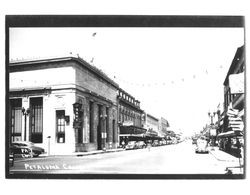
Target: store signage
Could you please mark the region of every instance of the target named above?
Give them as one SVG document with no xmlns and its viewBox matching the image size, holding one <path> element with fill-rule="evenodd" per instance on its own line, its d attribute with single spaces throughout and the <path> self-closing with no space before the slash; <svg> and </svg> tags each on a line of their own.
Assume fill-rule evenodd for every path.
<svg viewBox="0 0 250 195">
<path fill-rule="evenodd" d="M 232 94 L 244 93 L 244 71 L 243 73 L 235 74 L 233 74 L 229 75 L 229 85 L 231 93 Z"/>
<path fill-rule="evenodd" d="M 217 132 L 216 134 L 216 129 L 210 129 L 210 136 L 216 136 Z"/>
<path fill-rule="evenodd" d="M 121 124 L 123 124 L 123 126 L 132 126 L 133 125 L 133 121 L 125 121 Z"/>
<path fill-rule="evenodd" d="M 106 134 L 107 136 L 106 132 L 102 132 L 102 138 L 106 138 L 107 137 Z"/>
</svg>

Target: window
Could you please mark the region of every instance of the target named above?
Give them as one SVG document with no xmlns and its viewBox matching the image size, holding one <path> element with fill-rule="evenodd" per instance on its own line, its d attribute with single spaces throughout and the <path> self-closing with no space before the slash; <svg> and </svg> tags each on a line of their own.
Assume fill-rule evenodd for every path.
<svg viewBox="0 0 250 195">
<path fill-rule="evenodd" d="M 116 132 L 115 124 L 115 120 L 112 120 L 112 127 L 113 137 L 112 135 L 113 139 L 114 144 L 116 141 L 116 134 L 115 130 Z"/>
<path fill-rule="evenodd" d="M 19 141 L 21 140 L 22 122 L 22 99 L 14 99 L 10 100 L 10 117 L 11 141 Z"/>
<path fill-rule="evenodd" d="M 57 110 L 56 113 L 56 135 L 57 143 L 65 143 L 65 110 Z"/>
<path fill-rule="evenodd" d="M 37 97 L 39 98 L 30 98 L 30 141 L 36 143 L 42 143 L 43 141 L 43 98 L 41 97 Z"/>
</svg>

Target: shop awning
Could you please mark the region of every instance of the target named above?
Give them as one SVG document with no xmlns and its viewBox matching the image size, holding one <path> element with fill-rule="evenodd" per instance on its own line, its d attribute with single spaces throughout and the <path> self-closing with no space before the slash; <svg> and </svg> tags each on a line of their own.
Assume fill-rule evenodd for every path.
<svg viewBox="0 0 250 195">
<path fill-rule="evenodd" d="M 216 137 L 221 138 L 232 137 L 243 136 L 243 135 L 242 131 L 234 131 L 230 130 L 232 131 L 225 132 L 218 134 L 218 136 Z"/>
<path fill-rule="evenodd" d="M 145 134 L 121 134 L 118 136 L 123 137 L 145 137 Z"/>
<path fill-rule="evenodd" d="M 157 137 L 158 135 L 158 133 L 157 132 L 152 130 L 148 130 L 145 135 L 151 137 Z"/>
<path fill-rule="evenodd" d="M 134 135 L 145 134 L 147 130 L 146 129 L 134 126 L 120 126 L 120 135 L 126 134 L 130 135 Z"/>
</svg>

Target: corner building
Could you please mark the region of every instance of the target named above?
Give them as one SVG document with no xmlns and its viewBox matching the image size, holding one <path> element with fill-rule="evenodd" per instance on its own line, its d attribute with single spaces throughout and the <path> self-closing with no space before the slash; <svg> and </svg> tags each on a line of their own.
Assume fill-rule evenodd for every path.
<svg viewBox="0 0 250 195">
<path fill-rule="evenodd" d="M 116 148 L 118 145 L 117 120 L 117 90 L 119 86 L 96 67 L 92 66 L 80 58 L 72 57 L 63 57 L 59 58 L 12 62 L 9 65 L 9 134 L 10 142 L 20 140 L 27 141 L 31 141 L 42 147 L 51 154 L 65 154 L 75 152 L 79 152 L 108 149 Z M 78 106 L 77 111 L 73 106 Z"/>
</svg>

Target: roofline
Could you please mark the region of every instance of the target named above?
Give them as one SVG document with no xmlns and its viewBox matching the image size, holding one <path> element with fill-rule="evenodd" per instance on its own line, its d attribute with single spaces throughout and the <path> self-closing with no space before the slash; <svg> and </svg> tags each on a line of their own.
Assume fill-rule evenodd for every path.
<svg viewBox="0 0 250 195">
<path fill-rule="evenodd" d="M 131 106 L 131 107 L 136 109 L 136 110 L 141 112 L 142 113 L 145 111 L 141 109 L 141 108 L 134 105 L 130 103 L 125 100 L 121 99 L 119 99 L 119 103 L 120 102 L 122 101 L 123 103 L 128 105 Z"/>
<path fill-rule="evenodd" d="M 155 117 L 150 114 L 147 113 L 146 115 L 158 121 L 159 121 L 159 119 Z"/>
<path fill-rule="evenodd" d="M 128 95 L 135 99 L 136 102 L 140 103 L 141 102 L 129 93 L 127 92 L 123 89 L 119 87 L 118 90 L 126 94 L 127 95 Z"/>
<path fill-rule="evenodd" d="M 66 56 L 64 57 L 48 58 L 40 59 L 28 60 L 24 60 L 13 62 L 9 62 L 9 65 L 12 66 L 18 66 L 25 65 L 38 64 L 45 63 L 54 62 L 71 61 L 69 60 L 75 61 L 79 63 L 89 70 L 103 79 L 107 82 L 111 84 L 116 88 L 119 89 L 119 85 L 102 72 L 98 68 L 94 67 L 87 62 L 81 58 L 79 57 L 70 56 Z"/>
</svg>

